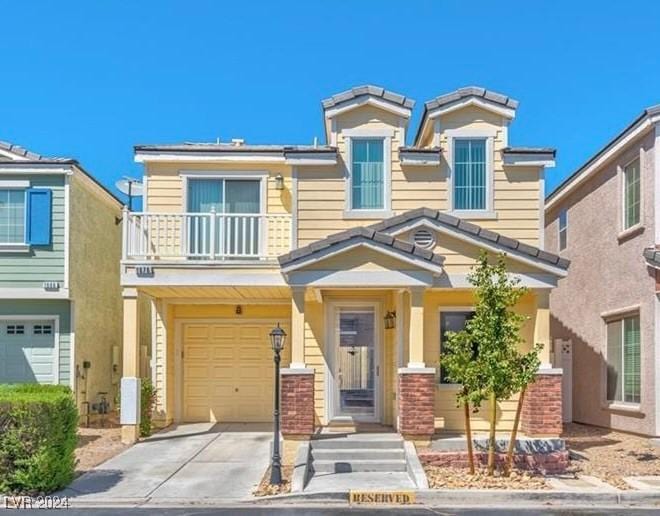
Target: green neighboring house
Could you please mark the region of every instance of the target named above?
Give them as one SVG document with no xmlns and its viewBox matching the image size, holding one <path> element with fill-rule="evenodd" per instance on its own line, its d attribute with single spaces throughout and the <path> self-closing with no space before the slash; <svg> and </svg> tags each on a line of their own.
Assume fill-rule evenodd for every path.
<svg viewBox="0 0 660 516">
<path fill-rule="evenodd" d="M 119 270 L 121 250 L 121 202 L 102 186 L 73 159 L 45 157 L 5 142 L 0 142 L 0 383 L 32 382 L 70 385 L 75 392 L 78 405 L 83 414 L 88 408 L 94 413 L 102 396 L 112 403 L 120 379 L 122 310 Z"/>
</svg>

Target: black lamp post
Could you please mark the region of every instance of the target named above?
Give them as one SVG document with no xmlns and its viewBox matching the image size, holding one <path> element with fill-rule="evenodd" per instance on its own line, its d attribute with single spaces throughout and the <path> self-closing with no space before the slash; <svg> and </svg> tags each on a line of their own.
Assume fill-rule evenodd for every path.
<svg viewBox="0 0 660 516">
<path fill-rule="evenodd" d="M 275 375 L 274 412 L 274 433 L 273 450 L 271 468 L 271 476 L 270 483 L 273 485 L 282 485 L 281 461 L 279 445 L 280 421 L 280 354 L 284 347 L 286 336 L 285 332 L 278 323 L 276 327 L 270 333 L 271 342 L 274 353 Z"/>
</svg>

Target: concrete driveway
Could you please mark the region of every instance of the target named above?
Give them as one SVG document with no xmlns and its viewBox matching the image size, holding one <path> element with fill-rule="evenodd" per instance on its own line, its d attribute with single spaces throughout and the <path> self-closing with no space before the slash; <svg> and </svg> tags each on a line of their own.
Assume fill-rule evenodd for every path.
<svg viewBox="0 0 660 516">
<path fill-rule="evenodd" d="M 137 444 L 78 478 L 62 494 L 83 502 L 105 501 L 116 502 L 145 502 L 192 501 L 210 499 L 236 501 L 248 498 L 261 479 L 269 463 L 270 444 L 272 439 L 271 425 L 265 424 L 222 424 L 201 423 L 182 425 L 165 430 Z"/>
</svg>

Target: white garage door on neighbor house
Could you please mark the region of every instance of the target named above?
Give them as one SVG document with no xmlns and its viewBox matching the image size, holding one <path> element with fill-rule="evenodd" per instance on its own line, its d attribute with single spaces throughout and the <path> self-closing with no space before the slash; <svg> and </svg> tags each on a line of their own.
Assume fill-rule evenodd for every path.
<svg viewBox="0 0 660 516">
<path fill-rule="evenodd" d="M 57 366 L 56 324 L 54 320 L 19 320 L 0 320 L 0 383 L 32 383 L 55 384 L 58 375 Z"/>
</svg>

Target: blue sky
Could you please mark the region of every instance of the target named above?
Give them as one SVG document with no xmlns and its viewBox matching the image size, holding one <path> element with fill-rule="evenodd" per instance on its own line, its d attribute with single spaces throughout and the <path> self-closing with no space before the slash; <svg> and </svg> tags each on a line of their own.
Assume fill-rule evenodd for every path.
<svg viewBox="0 0 660 516">
<path fill-rule="evenodd" d="M 322 139 L 320 99 L 355 85 L 372 82 L 417 100 L 413 128 L 418 121 L 424 101 L 462 86 L 476 84 L 510 95 L 522 103 L 510 132 L 510 144 L 552 146 L 558 149 L 558 167 L 548 173 L 548 192 L 649 105 L 660 103 L 660 2 L 524 1 L 364 1 L 360 2 L 270 1 L 116 1 L 1 1 L 0 53 L 2 57 L 0 137 L 44 154 L 73 156 L 108 186 L 124 174 L 141 175 L 141 167 L 132 161 L 133 144 L 243 138 L 249 143 L 311 143 L 315 135 Z"/>
</svg>

